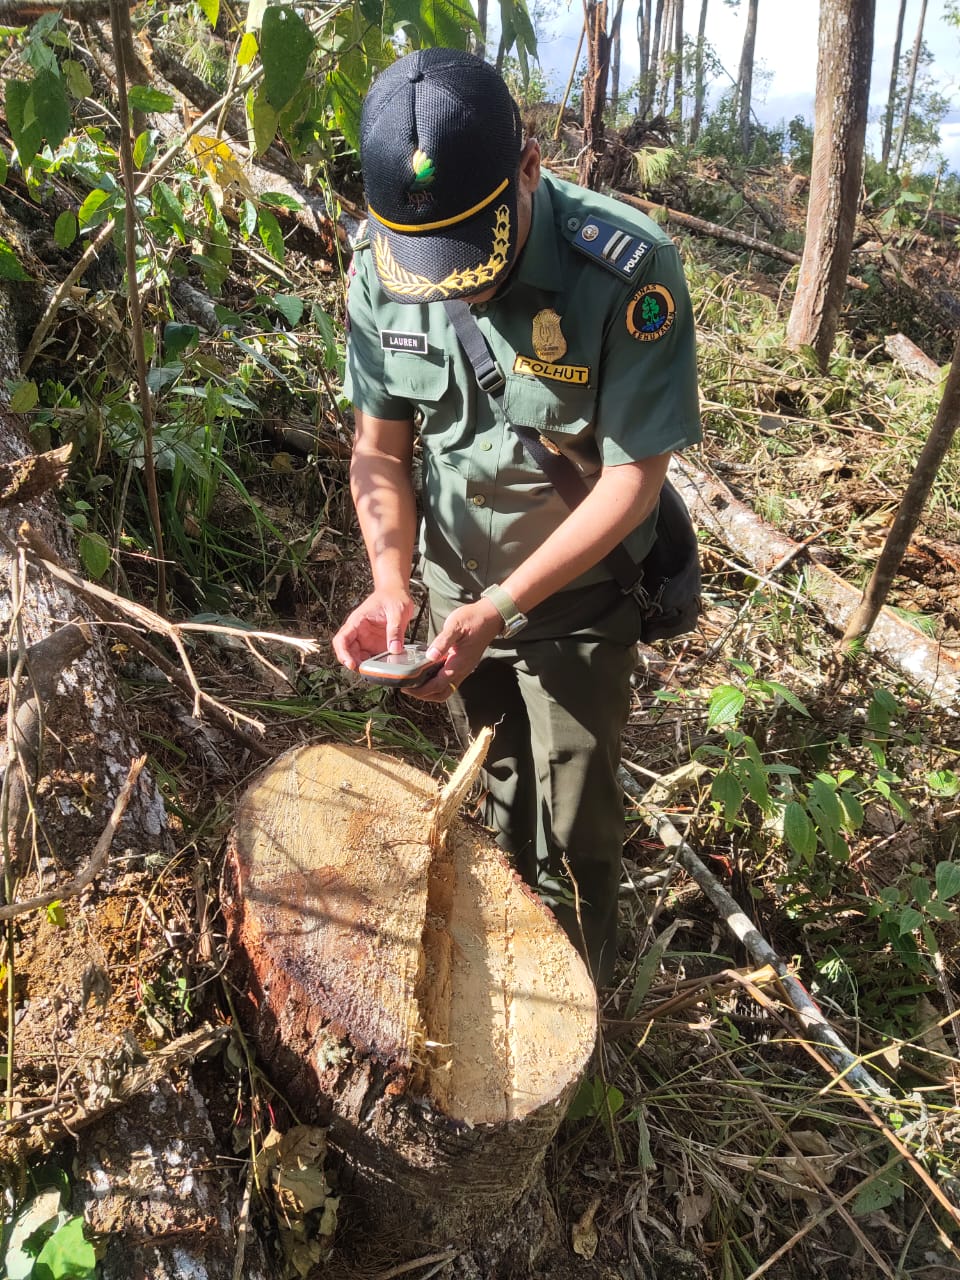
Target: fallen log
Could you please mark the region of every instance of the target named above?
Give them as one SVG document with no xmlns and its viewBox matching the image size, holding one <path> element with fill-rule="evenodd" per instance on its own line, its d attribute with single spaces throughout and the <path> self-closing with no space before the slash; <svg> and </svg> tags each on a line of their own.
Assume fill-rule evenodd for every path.
<svg viewBox="0 0 960 1280">
<path fill-rule="evenodd" d="M 887 354 L 909 372 L 914 374 L 929 382 L 939 383 L 943 374 L 941 367 L 918 347 L 903 333 L 887 335 L 884 341 L 884 349 Z"/>
<path fill-rule="evenodd" d="M 831 625 L 842 633 L 864 594 L 817 560 L 817 549 L 797 543 L 763 520 L 719 481 L 675 458 L 670 465 L 669 476 L 685 501 L 694 521 L 709 529 L 753 568 L 764 575 L 782 563 L 802 559 L 808 596 Z M 946 705 L 956 703 L 960 694 L 960 662 L 937 642 L 887 608 L 882 608 L 863 646 L 899 672 L 916 686 Z"/>
<path fill-rule="evenodd" d="M 329 1123 L 331 1145 L 345 1157 L 345 1174 L 377 1234 L 414 1257 L 430 1245 L 487 1248 L 494 1233 L 528 1217 L 543 1156 L 592 1053 L 596 1032 L 596 997 L 585 966 L 547 909 L 508 866 L 489 834 L 449 813 L 458 793 L 452 782 L 440 804 L 434 780 L 400 761 L 368 750 L 316 744 L 291 751 L 266 768 L 239 805 L 229 856 L 225 906 L 241 989 L 249 992 L 239 1014 L 270 1073 L 301 1121 Z M 498 1263 L 486 1255 L 481 1274 L 499 1275 Z"/>
<path fill-rule="evenodd" d="M 651 215 L 664 215 L 669 222 L 725 242 L 730 243 L 759 252 L 767 256 L 795 265 L 801 263 L 801 255 L 749 235 L 696 217 L 620 191 L 610 191 L 611 195 Z M 864 292 L 869 288 L 868 284 L 857 278 L 847 275 L 846 280 L 847 286 Z"/>
</svg>

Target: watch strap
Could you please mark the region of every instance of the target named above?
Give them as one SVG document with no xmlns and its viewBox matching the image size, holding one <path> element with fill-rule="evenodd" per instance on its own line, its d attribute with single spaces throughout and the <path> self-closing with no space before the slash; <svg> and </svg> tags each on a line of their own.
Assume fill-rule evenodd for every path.
<svg viewBox="0 0 960 1280">
<path fill-rule="evenodd" d="M 491 601 L 503 620 L 504 626 L 499 635 L 506 637 L 512 636 L 526 625 L 527 617 L 522 613 L 509 593 L 499 584 L 493 584 L 481 592 L 481 596 Z"/>
</svg>

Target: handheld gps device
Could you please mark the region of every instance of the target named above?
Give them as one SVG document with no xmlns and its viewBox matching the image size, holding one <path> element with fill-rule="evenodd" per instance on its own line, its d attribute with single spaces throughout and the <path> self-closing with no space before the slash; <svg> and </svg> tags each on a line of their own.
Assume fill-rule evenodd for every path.
<svg viewBox="0 0 960 1280">
<path fill-rule="evenodd" d="M 422 685 L 439 672 L 443 665 L 443 659 L 431 659 L 427 657 L 427 647 L 417 643 L 406 645 L 399 653 L 383 652 L 365 660 L 359 665 L 358 674 L 371 683 L 392 688 L 415 688 Z"/>
</svg>

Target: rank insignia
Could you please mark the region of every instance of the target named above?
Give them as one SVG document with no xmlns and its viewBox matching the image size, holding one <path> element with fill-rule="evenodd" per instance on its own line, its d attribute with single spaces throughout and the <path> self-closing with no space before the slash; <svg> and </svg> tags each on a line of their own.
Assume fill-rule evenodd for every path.
<svg viewBox="0 0 960 1280">
<path fill-rule="evenodd" d="M 533 318 L 532 343 L 537 356 L 543 361 L 554 362 L 560 359 L 567 351 L 567 344 L 561 329 L 561 318 L 553 309 L 543 309 Z"/>
<path fill-rule="evenodd" d="M 655 242 L 634 231 L 628 232 L 610 222 L 594 217 L 584 224 L 572 240 L 573 247 L 623 279 L 630 281 L 636 276 L 641 265 L 649 254 L 655 249 Z"/>
<path fill-rule="evenodd" d="M 665 286 L 658 284 L 648 284 L 639 289 L 628 302 L 626 312 L 626 326 L 630 334 L 639 341 L 647 342 L 659 340 L 666 335 L 673 326 L 675 315 L 675 303 L 671 293 Z"/>
</svg>

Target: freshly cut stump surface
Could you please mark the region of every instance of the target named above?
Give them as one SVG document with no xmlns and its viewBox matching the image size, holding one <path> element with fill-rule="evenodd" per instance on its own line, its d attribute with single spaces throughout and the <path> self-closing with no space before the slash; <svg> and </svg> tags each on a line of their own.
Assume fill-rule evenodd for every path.
<svg viewBox="0 0 960 1280">
<path fill-rule="evenodd" d="M 586 968 L 551 914 L 509 867 L 488 833 L 455 816 L 437 838 L 438 783 L 393 757 L 357 748 L 317 744 L 291 751 L 263 772 L 241 801 L 231 849 L 232 886 L 226 905 L 236 955 L 248 988 L 247 1021 L 272 1078 L 303 1119 L 330 1119 L 332 1142 L 345 1154 L 359 1192 L 380 1226 L 419 1241 L 462 1239 L 484 1230 L 528 1190 L 593 1049 L 597 1026 L 595 993 Z"/>
</svg>

